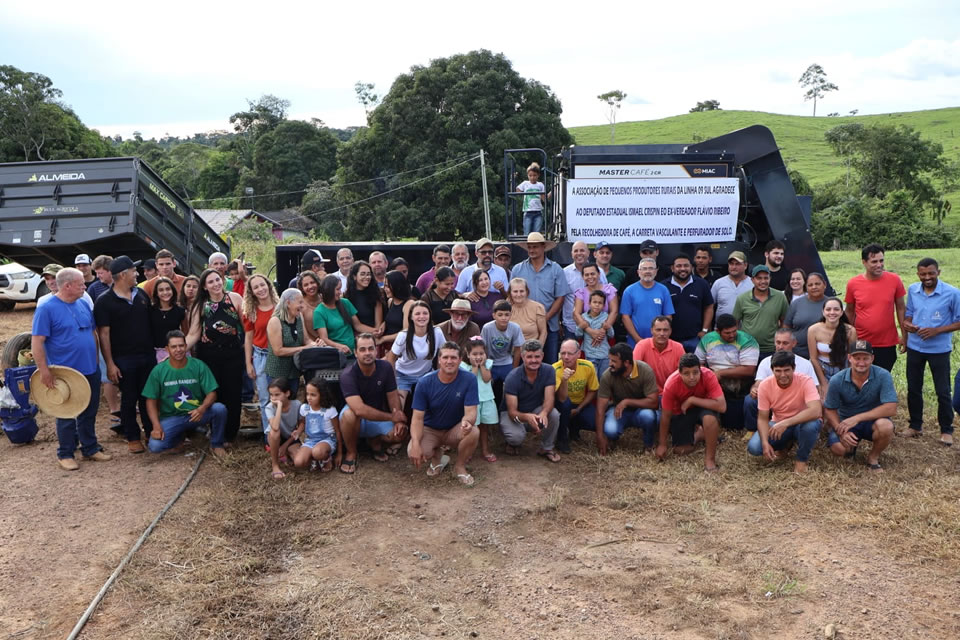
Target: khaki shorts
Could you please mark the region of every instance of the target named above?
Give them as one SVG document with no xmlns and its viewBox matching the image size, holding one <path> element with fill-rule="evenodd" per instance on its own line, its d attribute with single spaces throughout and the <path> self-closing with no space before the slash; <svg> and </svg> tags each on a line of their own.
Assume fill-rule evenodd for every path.
<svg viewBox="0 0 960 640">
<path fill-rule="evenodd" d="M 427 459 L 432 458 L 438 446 L 443 445 L 450 447 L 452 449 L 457 449 L 460 441 L 462 431 L 458 422 L 454 427 L 448 430 L 440 430 L 434 429 L 424 426 L 422 437 L 420 441 L 420 445 L 422 454 Z"/>
</svg>

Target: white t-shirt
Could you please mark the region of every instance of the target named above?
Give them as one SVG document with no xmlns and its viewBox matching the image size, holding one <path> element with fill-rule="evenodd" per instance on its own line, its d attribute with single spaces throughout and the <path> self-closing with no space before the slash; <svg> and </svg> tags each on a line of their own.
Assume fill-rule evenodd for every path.
<svg viewBox="0 0 960 640">
<path fill-rule="evenodd" d="M 392 353 L 398 357 L 396 364 L 396 373 L 411 376 L 421 376 L 432 370 L 432 361 L 442 344 L 446 341 L 442 332 L 438 327 L 434 327 L 434 339 L 435 347 L 433 353 L 429 353 L 428 336 L 413 336 L 413 343 L 416 360 L 409 360 L 406 351 L 407 331 L 400 331 L 391 349 Z"/>
<path fill-rule="evenodd" d="M 36 308 L 39 308 L 55 295 L 54 293 L 48 293 L 38 299 L 36 303 Z M 91 311 L 93 310 L 94 304 L 92 299 L 87 292 L 84 292 L 81 299 L 89 305 Z"/>
<path fill-rule="evenodd" d="M 455 288 L 457 292 L 462 294 L 472 292 L 473 290 L 473 275 L 477 268 L 477 264 L 471 264 L 463 270 L 460 274 Z M 491 290 L 496 290 L 494 283 L 498 281 L 502 283 L 505 291 L 509 289 L 509 280 L 505 270 L 500 266 L 492 263 L 487 273 L 491 280 Z"/>
<path fill-rule="evenodd" d="M 543 204 L 539 195 L 524 195 L 523 202 L 522 211 L 536 211 L 538 212 L 543 210 Z M 539 194 L 545 191 L 543 182 L 532 183 L 525 180 L 517 186 L 517 192 L 534 193 Z"/>
<path fill-rule="evenodd" d="M 795 360 L 795 373 L 803 374 L 809 376 L 813 381 L 816 386 L 819 386 L 819 380 L 812 365 L 809 360 L 798 355 L 794 354 Z M 757 381 L 761 381 L 773 375 L 772 372 L 771 362 L 772 356 L 768 356 L 758 363 L 755 379 Z"/>
</svg>

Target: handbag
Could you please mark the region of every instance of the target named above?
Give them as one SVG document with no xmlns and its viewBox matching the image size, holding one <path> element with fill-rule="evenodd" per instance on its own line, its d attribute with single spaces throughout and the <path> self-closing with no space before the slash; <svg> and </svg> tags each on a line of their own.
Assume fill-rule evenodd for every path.
<svg viewBox="0 0 960 640">
<path fill-rule="evenodd" d="M 298 352 L 293 356 L 295 365 L 301 372 L 305 371 L 328 370 L 343 370 L 346 366 L 346 355 L 336 348 L 330 347 L 312 347 Z"/>
</svg>

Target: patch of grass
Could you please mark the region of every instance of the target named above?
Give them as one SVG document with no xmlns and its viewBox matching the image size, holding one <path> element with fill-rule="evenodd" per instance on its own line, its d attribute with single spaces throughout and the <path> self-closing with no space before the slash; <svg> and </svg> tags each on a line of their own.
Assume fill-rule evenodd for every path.
<svg viewBox="0 0 960 640">
<path fill-rule="evenodd" d="M 806 591 L 806 587 L 795 577 L 783 570 L 778 569 L 764 572 L 762 576 L 761 595 L 766 598 L 771 599 L 786 598 L 799 595 Z"/>
<path fill-rule="evenodd" d="M 555 513 L 559 511 L 564 502 L 564 500 L 568 493 L 568 489 L 555 483 L 548 491 L 543 500 L 538 507 L 538 512 L 543 513 Z"/>
</svg>

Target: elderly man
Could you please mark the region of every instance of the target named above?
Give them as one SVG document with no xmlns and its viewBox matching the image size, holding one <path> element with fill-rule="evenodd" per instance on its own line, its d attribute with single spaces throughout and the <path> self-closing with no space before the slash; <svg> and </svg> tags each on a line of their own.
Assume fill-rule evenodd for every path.
<svg viewBox="0 0 960 640">
<path fill-rule="evenodd" d="M 549 362 L 555 362 L 557 358 L 559 335 L 559 318 L 566 294 L 570 293 L 565 273 L 562 267 L 546 257 L 545 253 L 556 246 L 555 242 L 547 242 L 543 235 L 537 232 L 531 232 L 526 241 L 516 243 L 527 251 L 529 257 L 514 267 L 512 274 L 513 278 L 522 278 L 527 282 L 530 299 L 540 302 L 546 311 L 548 333 L 544 346 L 544 354 Z"/>
<path fill-rule="evenodd" d="M 554 449 L 559 423 L 559 413 L 555 406 L 555 372 L 553 366 L 543 363 L 543 348 L 538 340 L 527 340 L 522 347 L 522 366 L 511 371 L 504 383 L 504 409 L 500 415 L 500 426 L 506 442 L 506 452 L 511 455 L 518 455 L 528 431 L 540 436 L 540 447 L 536 454 L 554 463 L 560 462 L 560 456 Z"/>
<path fill-rule="evenodd" d="M 656 456 L 663 461 L 667 453 L 667 438 L 669 433 L 674 447 L 672 452 L 676 455 L 686 455 L 693 452 L 697 442 L 705 441 L 705 471 L 712 472 L 717 471 L 716 452 L 719 435 L 719 421 L 717 415 L 726 412 L 726 400 L 717 378 L 711 370 L 702 366 L 694 354 L 685 354 L 680 360 L 677 371 L 670 376 L 664 386 L 659 433 L 659 443 L 656 449 Z"/>
<path fill-rule="evenodd" d="M 388 268 L 389 262 L 385 254 L 380 251 L 375 251 L 370 254 L 368 261 L 373 272 L 374 279 L 377 283 L 378 287 L 382 288 L 385 284 L 385 278 Z"/>
<path fill-rule="evenodd" d="M 330 260 L 324 258 L 319 250 L 315 249 L 310 249 L 305 252 L 302 257 L 300 266 L 301 272 L 307 271 L 311 271 L 316 274 L 321 281 L 327 274 L 326 267 Z M 288 288 L 297 288 L 297 282 L 299 278 L 299 273 L 288 283 Z M 345 287 L 342 291 L 346 291 Z"/>
<path fill-rule="evenodd" d="M 423 462 L 430 461 L 426 474 L 431 477 L 439 475 L 449 462 L 449 456 L 443 455 L 443 447 L 457 450 L 457 458 L 454 464 L 454 473 L 459 482 L 467 486 L 474 485 L 474 479 L 466 469 L 466 464 L 474 452 L 479 440 L 479 431 L 476 425 L 479 401 L 477 379 L 471 372 L 460 369 L 460 347 L 449 341 L 440 346 L 438 357 L 439 368 L 420 379 L 416 387 L 412 404 L 413 410 L 408 448 L 408 455 L 418 470 Z"/>
<path fill-rule="evenodd" d="M 672 317 L 674 309 L 670 293 L 664 284 L 656 282 L 657 268 L 656 261 L 651 257 L 645 257 L 640 260 L 638 268 L 639 281 L 627 287 L 623 294 L 620 311 L 624 326 L 628 334 L 628 343 L 631 348 L 642 339 L 651 337 L 649 328 L 653 319 L 659 315 Z"/>
<path fill-rule="evenodd" d="M 448 244 L 440 244 L 434 247 L 432 254 L 433 267 L 419 276 L 416 282 L 416 288 L 420 291 L 425 293 L 429 290 L 435 278 L 437 269 L 451 265 L 451 250 Z"/>
<path fill-rule="evenodd" d="M 600 377 L 595 416 L 597 446 L 600 455 L 606 455 L 610 440 L 617 441 L 627 427 L 636 427 L 642 431 L 645 449 L 653 446 L 657 419 L 658 395 L 654 372 L 646 363 L 633 359 L 630 347 L 624 343 L 617 343 L 610 349 L 610 368 Z"/>
<path fill-rule="evenodd" d="M 450 266 L 454 271 L 457 276 L 469 265 L 469 252 L 465 243 L 458 243 L 453 245 L 452 249 Z"/>
<path fill-rule="evenodd" d="M 74 458 L 78 437 L 82 454 L 87 460 L 108 461 L 113 457 L 104 451 L 96 439 L 95 420 L 100 398 L 100 377 L 96 329 L 92 311 L 85 301 L 80 300 L 85 292 L 84 275 L 78 269 L 64 268 L 57 273 L 57 293 L 45 304 L 38 307 L 34 315 L 31 346 L 41 383 L 52 389 L 55 385 L 55 379 L 49 367 L 53 365 L 67 366 L 79 371 L 86 379 L 90 388 L 90 399 L 86 408 L 74 419 L 56 419 L 56 429 L 58 441 L 57 458 L 62 469 L 71 471 L 79 468 Z"/>
<path fill-rule="evenodd" d="M 594 251 L 595 260 L 601 272 L 608 282 L 616 288 L 618 292 L 622 292 L 625 275 L 624 271 L 612 265 L 613 251 L 609 242 L 601 241 L 596 244 Z"/>
<path fill-rule="evenodd" d="M 92 266 L 93 270 L 96 275 L 96 279 L 87 286 L 87 292 L 92 300 L 96 301 L 102 294 L 109 290 L 113 282 L 112 276 L 110 269 L 113 260 L 112 256 L 100 255 L 93 260 Z"/>
<path fill-rule="evenodd" d="M 225 456 L 224 441 L 227 418 L 227 409 L 222 403 L 216 402 L 217 382 L 208 366 L 200 358 L 187 358 L 186 338 L 181 331 L 173 330 L 167 334 L 167 350 L 170 357 L 153 368 L 143 386 L 142 392 L 145 399 L 146 413 L 152 426 L 148 446 L 152 454 L 170 450 L 177 451 L 182 444 L 186 433 L 204 425 L 210 425 L 210 444 L 213 455 L 218 457 Z"/>
<path fill-rule="evenodd" d="M 859 338 L 870 342 L 875 355 L 875 364 L 891 372 L 897 357 L 897 347 L 907 345 L 907 330 L 905 320 L 905 289 L 899 275 L 884 270 L 884 249 L 876 244 L 869 244 L 861 250 L 864 273 L 856 276 L 849 281 L 845 290 L 846 314 L 849 321 L 854 325 Z M 898 339 L 897 326 L 899 322 L 900 334 Z"/>
<path fill-rule="evenodd" d="M 722 418 L 724 428 L 740 430 L 744 428 L 743 411 L 743 401 L 755 376 L 759 357 L 759 350 L 756 340 L 745 332 L 738 329 L 736 320 L 731 314 L 723 314 L 717 318 L 717 330 L 706 334 L 701 340 L 694 353 L 700 362 L 710 368 L 719 380 L 726 399 L 726 408 Z"/>
<path fill-rule="evenodd" d="M 506 272 L 500 267 L 493 263 L 494 246 L 492 241 L 487 238 L 482 238 L 475 244 L 475 250 L 477 262 L 464 268 L 459 274 L 456 286 L 456 291 L 461 294 L 471 293 L 473 289 L 473 274 L 477 269 L 487 272 L 491 281 L 491 287 L 505 294 L 509 288 L 509 278 Z"/>
<path fill-rule="evenodd" d="M 95 301 L 94 316 L 98 329 L 100 347 L 106 364 L 108 379 L 118 387 L 121 395 L 120 416 L 122 429 L 127 440 L 129 453 L 139 454 L 144 451 L 141 428 L 137 421 L 138 404 L 140 419 L 145 422 L 147 415 L 146 403 L 140 393 L 156 362 L 152 333 L 143 329 L 151 324 L 150 298 L 136 283 L 137 275 L 136 264 L 128 256 L 120 256 L 112 261 L 111 269 L 114 280 L 112 288 Z"/>
<path fill-rule="evenodd" d="M 745 254 L 740 251 L 734 251 L 729 254 L 727 262 L 728 274 L 715 280 L 711 288 L 711 294 L 715 303 L 715 319 L 724 314 L 732 314 L 737 298 L 742 294 L 752 290 L 753 284 L 746 274 L 747 262 Z"/>
<path fill-rule="evenodd" d="M 758 390 L 759 411 L 757 432 L 753 434 L 748 445 L 748 452 L 754 456 L 763 456 L 772 461 L 784 456 L 793 443 L 797 443 L 794 471 L 799 474 L 807 471 L 809 457 L 818 438 L 821 427 L 820 417 L 822 412 L 820 396 L 815 384 L 816 378 L 795 372 L 795 355 L 786 351 L 777 351 L 771 358 L 772 375 L 760 383 Z"/>
<path fill-rule="evenodd" d="M 446 340 L 456 343 L 461 349 L 465 349 L 472 338 L 481 335 L 481 331 L 477 324 L 471 321 L 471 317 L 474 312 L 469 302 L 463 299 L 453 300 L 451 307 L 443 310 L 451 317 L 438 325 Z"/>
<path fill-rule="evenodd" d="M 336 254 L 336 262 L 338 269 L 332 273 L 340 279 L 341 285 L 341 292 L 347 292 L 348 276 L 354 262 L 354 255 L 350 248 L 345 247 L 338 250 Z"/>
<path fill-rule="evenodd" d="M 831 451 L 836 456 L 853 457 L 861 440 L 871 440 L 873 444 L 865 462 L 871 471 L 883 472 L 878 458 L 892 440 L 894 429 L 892 419 L 896 414 L 898 399 L 890 372 L 872 363 L 874 359 L 872 344 L 864 340 L 857 340 L 851 347 L 848 359 L 850 366 L 840 371 L 831 378 L 823 405 L 826 422 L 829 428 L 828 441 Z"/>
<path fill-rule="evenodd" d="M 407 419 L 403 412 L 397 389 L 396 380 L 393 368 L 389 363 L 376 357 L 377 347 L 374 336 L 369 333 L 360 333 L 356 338 L 356 362 L 345 369 L 341 376 L 340 385 L 346 403 L 339 415 L 345 451 L 340 468 L 341 473 L 352 474 L 356 471 L 358 438 L 365 438 L 379 460 L 386 461 L 383 445 L 394 445 L 402 442 L 407 432 Z"/>
<path fill-rule="evenodd" d="M 576 241 L 570 250 L 574 262 L 563 268 L 568 287 L 568 292 L 564 298 L 562 313 L 562 321 L 566 336 L 573 337 L 577 335 L 577 326 L 573 316 L 575 301 L 575 292 L 586 285 L 582 274 L 584 266 L 589 262 L 590 254 L 587 244 L 581 241 Z M 600 282 L 605 285 L 607 281 L 603 271 L 599 269 Z M 584 305 L 584 312 L 588 311 L 588 305 Z"/>
<path fill-rule="evenodd" d="M 713 326 L 714 303 L 710 290 L 710 286 L 705 280 L 692 276 L 692 264 L 688 255 L 680 253 L 674 257 L 671 268 L 672 276 L 663 282 L 670 294 L 675 313 L 673 319 L 672 338 L 681 343 L 687 352 L 693 352 L 700 340 Z"/>
<path fill-rule="evenodd" d="M 75 258 L 75 268 L 82 273 L 85 286 L 87 287 L 94 282 L 96 278 L 93 272 L 91 259 L 88 254 L 78 254 Z"/>
<path fill-rule="evenodd" d="M 755 380 L 748 394 L 743 401 L 744 428 L 746 432 L 745 437 L 751 437 L 753 432 L 757 431 L 758 407 L 758 391 L 760 383 L 773 375 L 771 362 L 773 356 L 768 356 L 759 362 L 755 376 Z M 797 342 L 792 330 L 787 327 L 782 327 L 776 331 L 774 341 L 776 352 L 782 352 L 793 353 Z M 801 356 L 794 354 L 794 371 L 812 378 L 815 386 L 819 388 L 819 380 L 812 365 L 809 360 Z"/>
<path fill-rule="evenodd" d="M 783 293 L 770 287 L 770 274 L 767 265 L 756 265 L 751 272 L 753 288 L 737 297 L 732 315 L 740 322 L 740 327 L 757 340 L 761 360 L 774 352 L 774 333 L 782 325 L 789 306 Z"/>
<path fill-rule="evenodd" d="M 157 276 L 141 284 L 141 286 L 151 299 L 153 295 L 155 286 L 158 278 L 161 277 L 168 278 L 173 282 L 175 290 L 179 292 L 186 277 L 175 272 L 177 262 L 172 252 L 164 248 L 157 252 L 155 259 L 158 273 Z"/>
<path fill-rule="evenodd" d="M 633 349 L 633 360 L 644 362 L 650 366 L 655 375 L 659 396 L 663 394 L 663 387 L 668 377 L 677 370 L 680 358 L 686 352 L 683 345 L 671 339 L 672 331 L 672 320 L 666 316 L 656 316 L 651 323 L 652 337 L 639 341 Z"/>
<path fill-rule="evenodd" d="M 208 258 L 207 268 L 216 270 L 226 282 L 228 261 L 226 255 L 220 252 L 213 252 Z M 146 277 L 146 262 L 144 268 L 144 274 Z"/>
<path fill-rule="evenodd" d="M 580 350 L 579 344 L 574 339 L 567 339 L 560 346 L 560 360 L 553 365 L 556 372 L 555 404 L 560 414 L 560 419 L 556 447 L 562 453 L 570 453 L 570 440 L 578 440 L 580 429 L 595 431 L 595 412 L 594 403 L 599 386 L 598 375 L 592 363 L 588 360 L 579 358 Z"/>
</svg>

